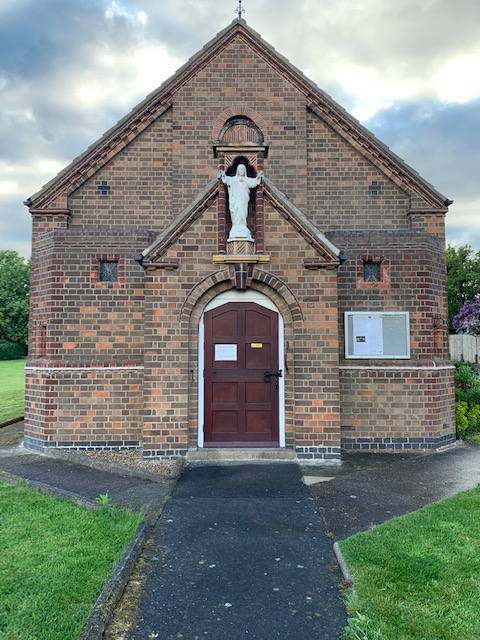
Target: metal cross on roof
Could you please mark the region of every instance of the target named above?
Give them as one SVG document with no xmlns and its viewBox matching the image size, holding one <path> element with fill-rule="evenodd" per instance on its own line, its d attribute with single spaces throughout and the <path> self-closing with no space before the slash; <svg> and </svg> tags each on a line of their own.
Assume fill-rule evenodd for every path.
<svg viewBox="0 0 480 640">
<path fill-rule="evenodd" d="M 238 18 L 241 18 L 243 13 L 245 13 L 245 9 L 242 6 L 242 0 L 239 0 L 239 5 L 237 9 L 234 11 L 238 14 Z"/>
</svg>

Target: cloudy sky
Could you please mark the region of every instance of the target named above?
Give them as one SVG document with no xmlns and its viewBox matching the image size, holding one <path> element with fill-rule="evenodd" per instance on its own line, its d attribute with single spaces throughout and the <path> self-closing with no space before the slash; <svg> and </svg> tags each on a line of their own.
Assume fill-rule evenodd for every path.
<svg viewBox="0 0 480 640">
<path fill-rule="evenodd" d="M 448 217 L 447 240 L 454 245 L 467 244 L 480 251 L 480 8 L 479 0 L 243 0 L 247 23 L 447 197 L 454 200 Z M 9 0 L 0 0 L 0 249 L 13 249 L 28 257 L 30 250 L 30 217 L 23 201 L 45 184 L 235 18 L 236 0 Z"/>
</svg>

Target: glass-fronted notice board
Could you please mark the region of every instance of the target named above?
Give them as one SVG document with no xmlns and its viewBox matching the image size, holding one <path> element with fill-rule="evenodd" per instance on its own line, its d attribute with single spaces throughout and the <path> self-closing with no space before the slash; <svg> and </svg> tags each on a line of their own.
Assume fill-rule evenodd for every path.
<svg viewBox="0 0 480 640">
<path fill-rule="evenodd" d="M 404 359 L 410 358 L 409 312 L 345 312 L 345 357 L 349 359 L 366 358 L 372 359 L 381 358 Z"/>
</svg>

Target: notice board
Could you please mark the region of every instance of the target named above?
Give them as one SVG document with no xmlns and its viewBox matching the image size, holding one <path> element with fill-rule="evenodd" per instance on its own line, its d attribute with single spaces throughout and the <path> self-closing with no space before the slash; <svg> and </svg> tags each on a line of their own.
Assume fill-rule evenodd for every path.
<svg viewBox="0 0 480 640">
<path fill-rule="evenodd" d="M 345 312 L 345 357 L 349 359 L 360 359 L 364 358 L 375 359 L 379 358 L 406 359 L 410 358 L 410 345 L 409 312 Z"/>
</svg>

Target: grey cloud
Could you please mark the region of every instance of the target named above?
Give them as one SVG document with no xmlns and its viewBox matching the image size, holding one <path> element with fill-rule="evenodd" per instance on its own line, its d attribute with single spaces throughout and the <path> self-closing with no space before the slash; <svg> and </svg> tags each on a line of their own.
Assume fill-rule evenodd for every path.
<svg viewBox="0 0 480 640">
<path fill-rule="evenodd" d="M 66 2 L 62 0 L 45 0 L 41 3 L 30 2 L 26 13 L 25 6 L 10 10 L 0 23 L 0 136 L 3 142 L 0 149 L 0 159 L 7 158 L 13 161 L 32 153 L 54 155 L 70 160 L 96 139 L 132 106 L 105 104 L 100 108 L 90 109 L 75 101 L 72 95 L 83 74 L 88 71 L 94 79 L 102 80 L 101 71 L 97 71 L 99 46 L 114 56 L 134 48 L 141 40 L 141 27 L 122 15 L 108 21 L 105 16 L 105 3 L 91 0 L 83 2 Z M 122 75 L 122 69 L 113 69 L 112 74 Z"/>
<path fill-rule="evenodd" d="M 10 248 L 17 251 L 22 255 L 26 257 L 30 256 L 31 246 L 31 223 L 30 216 L 26 207 L 22 205 L 16 198 L 7 200 L 3 199 L 0 203 L 0 249 Z"/>
<path fill-rule="evenodd" d="M 419 65 L 429 66 L 440 59 L 444 59 L 446 53 L 464 52 L 470 44 L 478 45 L 478 26 L 480 19 L 480 4 L 475 0 L 458 0 L 454 3 L 449 0 L 440 0 L 418 3 L 418 0 L 372 0 L 368 2 L 356 3 L 348 2 L 352 9 L 349 21 L 345 24 L 345 28 L 336 30 L 335 35 L 337 47 L 343 54 L 350 51 L 359 62 L 389 71 L 394 66 L 401 66 L 404 72 L 409 70 L 416 74 L 419 70 Z"/>
<path fill-rule="evenodd" d="M 464 53 L 471 53 L 479 50 L 478 25 L 480 21 L 480 3 L 476 0 L 426 0 L 420 3 L 416 0 L 327 0 L 320 3 L 316 0 L 304 0 L 295 4 L 284 2 L 275 3 L 274 11 L 271 3 L 264 0 L 249 8 L 247 22 L 301 69 L 308 70 L 311 77 L 322 88 L 331 93 L 337 92 L 335 74 L 336 66 L 341 63 L 375 70 L 384 81 L 393 81 L 408 78 L 427 85 L 441 65 L 451 57 Z"/>
<path fill-rule="evenodd" d="M 466 104 L 416 103 L 405 103 L 377 113 L 375 117 L 364 124 L 396 153 L 417 170 L 441 192 L 456 200 L 460 198 L 469 199 L 479 193 L 478 170 L 480 166 L 480 99 Z"/>
<path fill-rule="evenodd" d="M 455 209 L 447 215 L 447 244 L 451 244 L 454 246 L 468 245 L 474 248 L 475 251 L 478 251 L 480 246 L 480 226 L 473 224 L 469 224 L 461 225 L 456 222 L 455 217 Z M 480 199 L 479 201 L 479 212 L 480 210 Z"/>
<path fill-rule="evenodd" d="M 447 216 L 447 241 L 455 245 L 469 244 L 477 250 L 480 246 L 480 227 L 477 223 L 480 215 L 480 194 L 478 176 L 480 164 L 480 100 L 465 104 L 447 104 L 422 102 L 398 104 L 394 107 L 380 112 L 372 119 L 365 124 L 372 132 L 440 191 L 454 201 Z"/>
<path fill-rule="evenodd" d="M 103 14 L 100 3 L 92 2 L 73 3 L 60 0 L 44 0 L 40 2 L 32 1 L 12 9 L 3 18 L 0 24 L 1 59 L 11 72 L 38 81 L 38 76 L 49 72 L 57 65 L 65 63 L 71 53 L 80 42 L 88 42 Z"/>
</svg>

